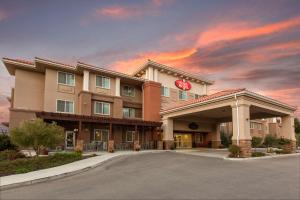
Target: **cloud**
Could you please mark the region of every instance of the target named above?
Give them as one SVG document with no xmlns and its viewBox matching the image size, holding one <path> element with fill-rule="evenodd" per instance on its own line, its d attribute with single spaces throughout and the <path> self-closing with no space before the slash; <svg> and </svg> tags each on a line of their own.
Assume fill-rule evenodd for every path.
<svg viewBox="0 0 300 200">
<path fill-rule="evenodd" d="M 4 10 L 0 8 L 0 22 L 3 21 L 7 18 L 8 18 L 8 14 L 7 11 Z"/>
<path fill-rule="evenodd" d="M 100 19 L 108 19 L 119 20 L 123 20 L 140 16 L 154 16 L 159 15 L 161 7 L 171 3 L 173 1 L 169 0 L 153 0 L 144 4 L 124 5 L 119 5 L 119 4 L 107 6 L 108 7 L 102 7 L 94 9 L 88 16 L 83 17 L 80 21 L 80 25 L 85 26 L 91 23 L 92 21 Z"/>
</svg>

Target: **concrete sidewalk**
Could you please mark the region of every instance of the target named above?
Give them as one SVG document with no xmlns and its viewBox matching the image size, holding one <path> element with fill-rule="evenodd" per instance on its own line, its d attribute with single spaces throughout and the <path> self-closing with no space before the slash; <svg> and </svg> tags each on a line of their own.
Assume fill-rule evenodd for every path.
<svg viewBox="0 0 300 200">
<path fill-rule="evenodd" d="M 112 159 L 116 157 L 127 155 L 137 155 L 145 153 L 156 153 L 163 152 L 163 150 L 148 150 L 144 151 L 137 152 L 133 151 L 127 151 L 112 153 L 101 153 L 98 156 L 78 161 L 63 165 L 51 168 L 34 171 L 22 174 L 11 175 L 2 177 L 0 177 L 0 190 L 26 185 L 29 185 L 35 183 L 59 178 L 75 174 L 95 167 L 99 165 L 108 160 Z"/>
</svg>

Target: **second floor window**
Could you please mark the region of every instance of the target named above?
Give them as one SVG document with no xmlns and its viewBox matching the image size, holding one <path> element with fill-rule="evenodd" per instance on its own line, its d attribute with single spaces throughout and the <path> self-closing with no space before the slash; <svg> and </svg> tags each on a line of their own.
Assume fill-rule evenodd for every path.
<svg viewBox="0 0 300 200">
<path fill-rule="evenodd" d="M 94 105 L 94 114 L 106 115 L 110 115 L 110 103 L 102 102 L 95 102 Z"/>
<path fill-rule="evenodd" d="M 57 100 L 56 110 L 57 112 L 70 113 L 74 113 L 74 102 L 70 101 L 62 100 Z"/>
<path fill-rule="evenodd" d="M 110 89 L 110 78 L 102 76 L 96 76 L 96 86 L 99 87 L 107 89 Z"/>
<path fill-rule="evenodd" d="M 169 88 L 167 87 L 162 86 L 161 89 L 161 95 L 165 97 L 169 97 Z"/>
<path fill-rule="evenodd" d="M 129 96 L 134 97 L 135 95 L 135 91 L 134 87 L 130 86 L 123 86 L 123 88 L 122 92 L 124 96 Z"/>
<path fill-rule="evenodd" d="M 135 109 L 133 108 L 123 108 L 123 117 L 128 118 L 135 118 Z"/>
<path fill-rule="evenodd" d="M 72 86 L 76 85 L 75 84 L 75 75 L 71 73 L 62 72 L 58 72 L 58 83 L 61 84 Z"/>
<path fill-rule="evenodd" d="M 179 100 L 187 100 L 187 92 L 182 90 L 179 90 Z"/>
</svg>

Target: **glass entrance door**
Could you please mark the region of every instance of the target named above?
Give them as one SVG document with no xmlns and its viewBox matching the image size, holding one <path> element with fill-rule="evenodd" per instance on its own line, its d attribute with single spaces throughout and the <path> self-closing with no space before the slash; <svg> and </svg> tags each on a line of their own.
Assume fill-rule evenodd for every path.
<svg viewBox="0 0 300 200">
<path fill-rule="evenodd" d="M 192 148 L 192 134 L 182 134 L 178 133 L 180 134 L 174 134 L 174 136 L 176 148 Z"/>
<path fill-rule="evenodd" d="M 72 131 L 66 131 L 65 140 L 65 145 L 66 149 L 74 149 L 75 143 L 75 133 Z"/>
</svg>

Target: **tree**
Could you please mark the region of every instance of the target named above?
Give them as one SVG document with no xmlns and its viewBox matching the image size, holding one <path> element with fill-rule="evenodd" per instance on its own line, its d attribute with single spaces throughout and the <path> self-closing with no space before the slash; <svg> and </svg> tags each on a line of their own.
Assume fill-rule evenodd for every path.
<svg viewBox="0 0 300 200">
<path fill-rule="evenodd" d="M 8 135 L 0 134 L 0 151 L 7 150 L 13 150 L 17 149 L 17 145 L 16 147 L 11 141 L 9 136 Z"/>
<path fill-rule="evenodd" d="M 24 148 L 32 147 L 36 152 L 38 156 L 42 147 L 47 148 L 54 148 L 54 147 L 62 142 L 64 137 L 64 132 L 63 128 L 57 125 L 54 122 L 49 124 L 50 123 L 46 123 L 41 119 L 37 119 L 33 121 L 28 121 L 24 122 L 21 126 L 12 130 L 11 131 L 11 138 L 13 142 L 21 147 L 26 147 Z"/>
<path fill-rule="evenodd" d="M 252 142 L 251 140 L 252 146 L 254 149 L 255 147 L 255 151 L 256 153 L 256 149 L 262 142 L 263 138 L 259 137 L 252 137 Z"/>
<path fill-rule="evenodd" d="M 298 118 L 295 118 L 294 120 L 295 128 L 295 132 L 296 134 L 300 134 L 300 122 Z"/>
</svg>

